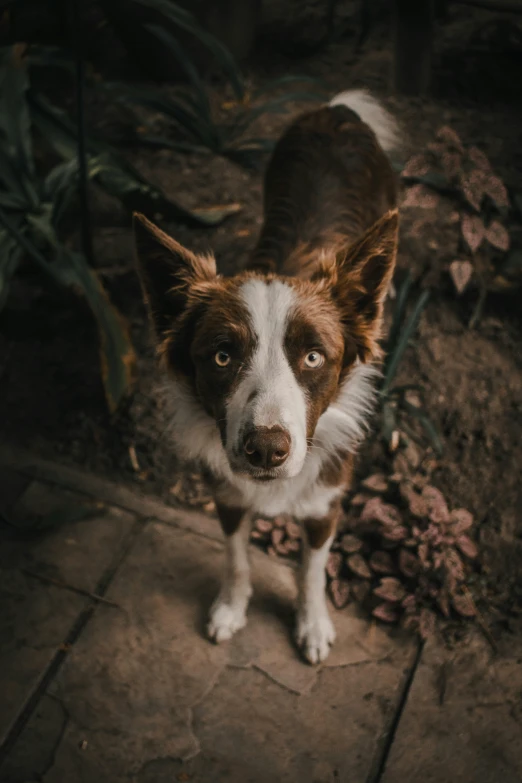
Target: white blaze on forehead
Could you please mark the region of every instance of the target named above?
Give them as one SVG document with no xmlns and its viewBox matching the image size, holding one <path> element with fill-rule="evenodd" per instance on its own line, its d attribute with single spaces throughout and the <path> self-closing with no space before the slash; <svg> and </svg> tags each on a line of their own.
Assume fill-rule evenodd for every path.
<svg viewBox="0 0 522 783">
<path fill-rule="evenodd" d="M 268 427 L 281 426 L 289 432 L 291 439 L 291 452 L 282 472 L 288 476 L 297 474 L 301 469 L 307 452 L 306 435 L 307 406 L 304 392 L 297 382 L 285 352 L 284 344 L 288 323 L 296 302 L 296 294 L 290 286 L 279 281 L 267 282 L 255 279 L 245 282 L 241 287 L 239 293 L 249 314 L 251 327 L 255 334 L 257 343 L 245 375 L 227 405 L 227 443 L 237 452 L 241 450 L 239 441 L 249 427 Z"/>
</svg>

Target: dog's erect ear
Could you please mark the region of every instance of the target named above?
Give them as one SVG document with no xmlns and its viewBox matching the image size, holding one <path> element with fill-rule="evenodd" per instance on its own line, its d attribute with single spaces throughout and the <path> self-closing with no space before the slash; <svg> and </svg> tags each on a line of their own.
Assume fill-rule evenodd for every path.
<svg viewBox="0 0 522 783">
<path fill-rule="evenodd" d="M 351 340 L 355 343 L 357 354 L 363 362 L 379 354 L 378 341 L 381 333 L 383 305 L 393 274 L 396 259 L 398 240 L 398 211 L 395 209 L 387 213 L 367 230 L 363 236 L 350 247 L 337 255 L 334 276 L 333 295 L 341 311 L 342 317 Z"/>
<path fill-rule="evenodd" d="M 185 308 L 190 287 L 198 283 L 213 280 L 216 276 L 216 266 L 214 258 L 195 255 L 183 247 L 142 215 L 135 212 L 133 222 L 139 274 L 144 295 L 158 337 L 162 338 L 172 327 Z"/>
</svg>

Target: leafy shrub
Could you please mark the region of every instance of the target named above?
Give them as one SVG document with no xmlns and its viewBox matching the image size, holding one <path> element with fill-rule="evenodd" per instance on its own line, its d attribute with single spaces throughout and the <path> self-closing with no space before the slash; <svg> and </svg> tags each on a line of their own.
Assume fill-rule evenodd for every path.
<svg viewBox="0 0 522 783">
<path fill-rule="evenodd" d="M 71 250 L 59 239 L 58 228 L 66 205 L 74 189 L 77 170 L 75 163 L 58 165 L 43 178 L 38 175 L 33 155 L 32 123 L 26 98 L 29 85 L 27 72 L 19 46 L 0 50 L 0 250 L 0 306 L 5 305 L 10 280 L 24 257 L 31 259 L 52 281 L 85 299 L 97 323 L 100 341 L 100 359 L 106 396 L 110 409 L 114 410 L 129 387 L 132 378 L 135 356 L 123 319 L 111 303 L 95 271 L 91 269 L 82 254 Z"/>
<path fill-rule="evenodd" d="M 365 492 L 352 499 L 352 515 L 348 521 L 351 532 L 342 536 L 331 555 L 327 570 L 330 581 L 330 591 L 335 605 L 341 607 L 353 599 L 365 602 L 373 616 L 385 622 L 400 622 L 404 627 L 417 629 L 424 638 L 435 630 L 437 618 L 474 617 L 476 608 L 467 584 L 473 561 L 477 558 L 478 550 L 470 535 L 473 524 L 472 515 L 465 509 L 450 510 L 441 492 L 427 483 L 421 488 L 409 479 L 398 477 L 394 480 L 378 474 L 363 482 Z"/>
<path fill-rule="evenodd" d="M 522 248 L 513 248 L 510 229 L 514 221 L 519 221 L 522 214 L 522 193 L 513 191 L 511 196 L 504 182 L 494 171 L 487 156 L 477 146 L 466 146 L 452 128 L 445 126 L 438 131 L 435 141 L 427 145 L 425 151 L 412 157 L 402 171 L 402 177 L 410 186 L 403 206 L 436 207 L 438 197 L 433 190 L 457 200 L 458 211 L 455 216 L 460 228 L 462 258 L 451 262 L 450 273 L 459 295 L 466 289 L 474 276 L 482 289 L 502 291 L 515 289 L 522 284 Z"/>
</svg>

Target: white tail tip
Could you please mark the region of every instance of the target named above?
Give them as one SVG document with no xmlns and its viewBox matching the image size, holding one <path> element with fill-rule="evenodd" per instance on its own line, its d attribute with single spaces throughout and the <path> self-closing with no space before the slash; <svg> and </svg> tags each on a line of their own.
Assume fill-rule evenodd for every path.
<svg viewBox="0 0 522 783">
<path fill-rule="evenodd" d="M 399 146 L 400 138 L 400 132 L 398 124 L 393 115 L 384 108 L 377 99 L 364 89 L 355 89 L 341 92 L 330 101 L 329 106 L 343 105 L 355 112 L 360 118 L 365 123 L 373 130 L 382 148 L 386 153 L 390 153 Z"/>
</svg>

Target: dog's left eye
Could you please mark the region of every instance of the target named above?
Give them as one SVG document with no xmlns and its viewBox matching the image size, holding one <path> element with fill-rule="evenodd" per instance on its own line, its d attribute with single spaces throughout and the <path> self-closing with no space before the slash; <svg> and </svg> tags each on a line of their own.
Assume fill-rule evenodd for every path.
<svg viewBox="0 0 522 783">
<path fill-rule="evenodd" d="M 309 368 L 316 369 L 320 367 L 324 364 L 324 356 L 318 351 L 312 351 L 306 355 L 304 361 L 305 365 Z"/>
<path fill-rule="evenodd" d="M 223 368 L 227 366 L 230 363 L 231 359 L 230 355 L 226 351 L 220 350 L 214 356 L 214 360 L 218 367 Z"/>
</svg>

